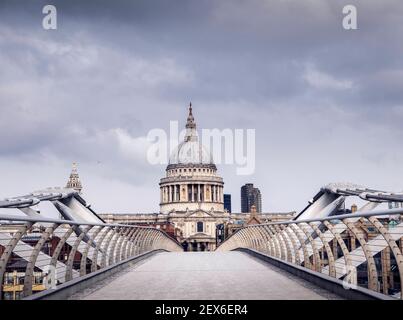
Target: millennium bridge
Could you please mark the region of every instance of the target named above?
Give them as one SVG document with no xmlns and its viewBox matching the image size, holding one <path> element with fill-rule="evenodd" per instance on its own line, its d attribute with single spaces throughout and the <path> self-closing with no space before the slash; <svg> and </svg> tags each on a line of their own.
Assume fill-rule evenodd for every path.
<svg viewBox="0 0 403 320">
<path fill-rule="evenodd" d="M 214 252 L 184 252 L 179 242 L 159 229 L 141 226 L 105 223 L 76 190 L 63 188 L 50 188 L 22 196 L 8 198 L 0 201 L 0 209 L 10 209 L 13 214 L 0 214 L 0 299 L 212 299 L 216 300 L 241 299 L 402 299 L 403 259 L 402 255 L 403 243 L 402 208 L 379 208 L 388 203 L 403 203 L 403 194 L 383 191 L 346 183 L 334 183 L 321 188 L 304 209 L 290 221 L 252 225 L 242 228 L 220 244 Z M 59 219 L 46 218 L 33 208 L 40 203 L 49 203 L 55 207 L 60 215 Z M 363 200 L 363 206 L 354 213 L 339 214 L 349 196 Z"/>
</svg>

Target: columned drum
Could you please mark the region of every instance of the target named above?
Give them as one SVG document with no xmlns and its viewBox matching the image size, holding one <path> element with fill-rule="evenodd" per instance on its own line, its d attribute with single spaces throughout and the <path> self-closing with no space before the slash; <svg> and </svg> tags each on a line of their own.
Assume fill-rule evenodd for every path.
<svg viewBox="0 0 403 320">
<path fill-rule="evenodd" d="M 166 171 L 166 176 L 160 180 L 161 197 L 160 208 L 160 213 L 168 213 L 174 211 L 200 210 L 219 212 L 224 212 L 223 199 L 223 179 L 218 175 L 216 166 L 210 153 L 199 141 L 191 106 L 190 105 L 186 126 L 186 134 L 184 139 L 172 153 Z"/>
</svg>

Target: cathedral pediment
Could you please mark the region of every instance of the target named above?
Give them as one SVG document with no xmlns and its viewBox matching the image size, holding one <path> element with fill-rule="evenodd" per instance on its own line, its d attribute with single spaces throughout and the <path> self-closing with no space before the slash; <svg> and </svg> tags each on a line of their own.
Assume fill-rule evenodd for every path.
<svg viewBox="0 0 403 320">
<path fill-rule="evenodd" d="M 215 217 L 214 213 L 210 211 L 206 211 L 201 209 L 197 209 L 199 210 L 189 211 L 187 212 L 185 216 L 186 217 L 201 217 L 199 218 L 206 217 Z"/>
<path fill-rule="evenodd" d="M 188 238 L 189 240 L 194 239 L 213 239 L 215 238 L 205 233 L 199 233 L 201 232 L 193 234 Z"/>
</svg>

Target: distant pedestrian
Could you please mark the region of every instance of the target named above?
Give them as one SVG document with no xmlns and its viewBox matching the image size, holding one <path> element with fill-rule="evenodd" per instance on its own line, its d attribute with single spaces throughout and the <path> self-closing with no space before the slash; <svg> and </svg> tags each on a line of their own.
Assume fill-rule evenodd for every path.
<svg viewBox="0 0 403 320">
<path fill-rule="evenodd" d="M 204 243 L 201 243 L 200 246 L 201 251 L 205 251 L 206 247 Z"/>
<path fill-rule="evenodd" d="M 188 245 L 189 245 L 187 241 L 185 240 L 182 244 L 182 246 L 185 252 L 188 251 Z"/>
</svg>

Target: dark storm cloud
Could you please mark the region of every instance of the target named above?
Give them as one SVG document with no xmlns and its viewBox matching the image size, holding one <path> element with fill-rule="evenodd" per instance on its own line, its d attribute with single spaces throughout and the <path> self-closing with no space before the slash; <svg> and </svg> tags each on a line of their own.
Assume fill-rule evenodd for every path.
<svg viewBox="0 0 403 320">
<path fill-rule="evenodd" d="M 299 209 L 319 186 L 332 180 L 351 180 L 358 183 L 377 184 L 386 188 L 401 188 L 402 171 L 400 167 L 402 151 L 395 147 L 402 139 L 403 103 L 402 24 L 403 6 L 399 0 L 377 1 L 262 1 L 53 1 L 58 10 L 58 31 L 44 31 L 41 26 L 42 8 L 48 1 L 20 1 L 0 1 L 0 158 L 4 163 L 0 170 L 18 169 L 16 162 L 33 163 L 43 169 L 49 167 L 47 175 L 58 179 L 70 161 L 78 161 L 88 174 L 87 181 L 95 181 L 87 191 L 104 210 L 114 210 L 111 202 L 98 196 L 104 192 L 100 185 L 113 179 L 116 197 L 125 197 L 117 211 L 157 210 L 158 193 L 157 181 L 164 168 L 150 166 L 145 159 L 147 131 L 155 127 L 167 128 L 170 119 L 184 120 L 186 104 L 193 99 L 198 127 L 257 128 L 257 173 L 250 177 L 234 176 L 234 167 L 222 166 L 227 191 L 232 193 L 236 204 L 241 183 L 252 181 L 263 188 L 265 209 Z M 342 27 L 342 6 L 353 3 L 358 9 L 358 31 L 345 31 Z M 300 195 L 290 202 L 282 190 L 288 190 L 290 184 Z M 0 192 L 6 192 L 6 185 L 22 183 L 11 176 Z M 31 176 L 29 185 L 43 187 L 37 177 Z M 129 206 L 134 191 L 139 201 L 134 208 Z"/>
</svg>

